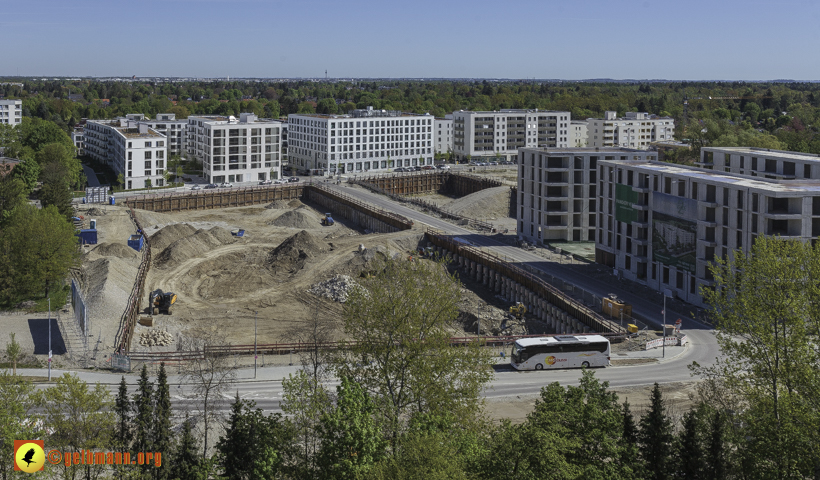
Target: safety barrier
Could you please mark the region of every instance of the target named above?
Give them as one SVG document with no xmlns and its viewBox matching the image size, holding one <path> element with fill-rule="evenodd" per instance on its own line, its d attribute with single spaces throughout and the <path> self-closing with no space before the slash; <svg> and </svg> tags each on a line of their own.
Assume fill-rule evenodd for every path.
<svg viewBox="0 0 820 480">
<path fill-rule="evenodd" d="M 151 258 L 151 251 L 150 238 L 145 236 L 141 259 L 135 283 L 128 300 L 124 311 L 120 321 L 120 326 L 115 339 L 116 353 L 122 354 L 126 354 L 130 351 L 130 347 L 139 312 L 146 277 L 150 268 Z M 138 232 L 144 232 L 134 211 L 134 208 L 129 206 L 129 215 Z"/>
</svg>

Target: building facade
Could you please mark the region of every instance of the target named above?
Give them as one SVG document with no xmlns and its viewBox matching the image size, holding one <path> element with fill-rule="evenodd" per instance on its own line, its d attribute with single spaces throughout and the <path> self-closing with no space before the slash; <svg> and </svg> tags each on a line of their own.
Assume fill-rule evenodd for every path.
<svg viewBox="0 0 820 480">
<path fill-rule="evenodd" d="M 169 155 L 177 155 L 182 156 L 186 151 L 186 146 L 187 136 L 186 131 L 188 123 L 187 120 L 176 120 L 175 114 L 169 113 L 161 113 L 156 115 L 156 119 L 146 119 L 143 114 L 127 114 L 126 119 L 147 124 L 149 127 L 166 136 Z"/>
<path fill-rule="evenodd" d="M 346 174 L 373 171 L 384 171 L 398 167 L 433 165 L 433 118 L 430 114 L 419 115 L 393 111 L 368 109 L 352 110 L 348 115 L 292 114 L 288 116 L 288 159 L 291 167 L 302 172 L 309 171 L 316 175 Z"/>
<path fill-rule="evenodd" d="M 570 144 L 570 112 L 509 109 L 499 111 L 487 112 L 459 111 L 453 113 L 454 151 L 457 161 L 472 159 L 490 160 L 495 159 L 516 160 L 520 148 L 568 148 Z"/>
<path fill-rule="evenodd" d="M 578 148 L 583 148 L 588 146 L 588 125 L 586 121 L 571 121 L 570 127 L 571 131 L 570 146 Z"/>
<path fill-rule="evenodd" d="M 625 117 L 617 118 L 617 112 L 607 111 L 603 119 L 587 119 L 588 131 L 588 147 L 618 147 L 644 149 L 648 149 L 652 142 L 673 139 L 675 125 L 672 117 L 660 117 L 643 112 L 626 112 Z"/>
<path fill-rule="evenodd" d="M 434 154 L 440 154 L 445 155 L 452 154 L 454 145 L 453 144 L 453 114 L 448 114 L 443 118 L 434 118 Z"/>
<path fill-rule="evenodd" d="M 85 154 L 84 145 L 84 127 L 75 127 L 71 134 L 71 138 L 74 145 L 77 150 L 77 155 L 81 156 Z"/>
<path fill-rule="evenodd" d="M 596 235 L 598 204 L 598 163 L 604 160 L 656 160 L 656 153 L 633 149 L 612 148 L 606 149 L 577 148 L 557 149 L 544 149 L 527 148 L 519 150 L 518 158 L 519 170 L 518 180 L 517 217 L 519 238 L 535 243 L 552 240 L 565 241 L 595 241 Z"/>
<path fill-rule="evenodd" d="M 22 100 L 10 99 L 8 100 L 0 100 L 0 123 L 14 126 L 19 125 L 22 121 Z"/>
<path fill-rule="evenodd" d="M 210 115 L 188 117 L 186 148 L 189 155 L 203 164 L 203 175 L 208 182 L 216 183 L 229 182 L 247 182 L 281 178 L 281 121 L 269 119 L 258 119 L 254 114 L 242 113 L 239 118 Z"/>
<path fill-rule="evenodd" d="M 167 153 L 166 137 L 145 124 L 121 119 L 113 120 L 88 120 L 84 129 L 84 149 L 86 154 L 98 161 L 111 167 L 116 176 L 123 175 L 124 189 L 136 189 L 161 186 L 165 184 L 164 174 L 166 169 Z"/>
<path fill-rule="evenodd" d="M 703 147 L 701 151 L 700 161 L 695 164 L 702 168 L 711 170 L 779 180 L 820 179 L 820 155 L 805 153 L 746 147 Z"/>
<path fill-rule="evenodd" d="M 644 284 L 661 292 L 668 290 L 679 298 L 699 306 L 705 306 L 699 288 L 715 284 L 708 267 L 716 258 L 732 259 L 735 249 L 748 253 L 756 237 L 762 235 L 809 241 L 820 236 L 820 181 L 806 180 L 799 182 L 762 178 L 658 162 L 626 161 L 601 161 L 598 166 L 599 194 L 598 232 L 596 241 L 596 261 L 612 268 L 622 277 Z"/>
</svg>

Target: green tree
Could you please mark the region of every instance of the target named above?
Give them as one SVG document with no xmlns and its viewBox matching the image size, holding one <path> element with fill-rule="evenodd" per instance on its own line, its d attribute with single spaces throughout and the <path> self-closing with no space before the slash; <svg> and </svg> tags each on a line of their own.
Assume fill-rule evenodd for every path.
<svg viewBox="0 0 820 480">
<path fill-rule="evenodd" d="M 161 452 L 164 454 L 171 451 L 172 440 L 171 407 L 170 393 L 164 363 L 160 363 L 160 368 L 157 377 L 156 384 L 156 388 L 154 392 L 153 413 L 153 422 L 151 434 L 152 440 L 152 451 Z M 167 458 L 160 467 L 153 467 L 150 471 L 155 479 L 162 480 L 169 478 L 170 466 Z"/>
<path fill-rule="evenodd" d="M 647 472 L 647 478 L 654 480 L 666 480 L 670 477 L 671 455 L 671 448 L 673 438 L 671 421 L 667 415 L 665 403 L 659 386 L 656 382 L 651 393 L 649 409 L 640 420 L 639 444 Z"/>
<path fill-rule="evenodd" d="M 6 346 L 6 356 L 9 361 L 12 365 L 12 374 L 16 376 L 16 368 L 21 352 L 21 347 L 19 343 L 15 340 L 16 333 L 9 333 L 10 339 Z"/>
<path fill-rule="evenodd" d="M 414 479 L 437 480 L 456 480 L 469 478 L 463 469 L 460 453 L 447 433 L 435 431 L 431 432 L 424 432 L 412 431 L 402 436 L 401 440 L 393 454 L 385 458 L 370 469 L 364 478 L 375 480 L 409 480 Z"/>
<path fill-rule="evenodd" d="M 255 407 L 255 402 L 240 399 L 237 392 L 225 433 L 218 441 L 216 447 L 217 451 L 216 458 L 224 477 L 230 480 L 245 480 L 282 478 L 294 453 L 295 430 L 289 421 L 283 419 L 281 414 L 265 416 L 261 410 Z"/>
<path fill-rule="evenodd" d="M 320 446 L 319 424 L 321 419 L 331 407 L 331 399 L 328 393 L 319 381 L 307 373 L 304 369 L 300 369 L 295 375 L 289 374 L 287 379 L 283 379 L 283 394 L 282 409 L 289 417 L 296 431 L 296 438 L 299 449 L 296 456 L 296 465 L 297 477 L 305 478 L 315 476 L 317 468 L 316 456 Z"/>
<path fill-rule="evenodd" d="M 33 152 L 39 152 L 46 144 L 58 143 L 62 144 L 68 151 L 73 151 L 74 147 L 73 143 L 69 135 L 55 123 L 48 120 L 44 120 L 34 117 L 28 117 L 24 116 L 21 123 L 18 127 L 20 130 L 22 146 L 30 148 Z"/>
<path fill-rule="evenodd" d="M 318 454 L 318 461 L 320 476 L 327 479 L 352 479 L 361 478 L 384 454 L 386 446 L 374 418 L 374 407 L 367 393 L 357 384 L 349 378 L 343 378 L 337 389 L 337 405 L 322 417 L 319 429 L 321 440 L 321 448 Z"/>
<path fill-rule="evenodd" d="M 134 415 L 133 420 L 134 425 L 133 436 L 133 448 L 137 451 L 153 451 L 152 430 L 154 423 L 154 410 L 153 385 L 148 377 L 147 366 L 143 364 L 138 382 L 137 391 L 134 395 L 133 400 Z"/>
<path fill-rule="evenodd" d="M 748 468 L 763 477 L 789 478 L 797 472 L 805 476 L 812 475 L 820 462 L 820 396 L 820 371 L 815 367 L 820 359 L 820 352 L 816 347 L 816 339 L 820 330 L 820 245 L 759 236 L 747 254 L 737 251 L 731 261 L 717 260 L 711 271 L 715 278 L 715 288 L 702 291 L 717 330 L 717 340 L 723 354 L 712 368 L 696 368 L 697 373 L 708 380 L 720 381 L 726 387 L 727 395 L 741 399 L 732 422 L 742 425 L 742 438 L 748 439 L 740 447 Z"/>
<path fill-rule="evenodd" d="M 10 175 L 0 175 L 0 227 L 7 223 L 15 208 L 26 204 L 26 187 L 23 181 Z"/>
<path fill-rule="evenodd" d="M 705 452 L 702 437 L 704 427 L 701 420 L 701 413 L 696 409 L 692 409 L 684 414 L 682 428 L 675 441 L 672 463 L 675 472 L 679 475 L 688 480 L 701 480 L 705 479 L 704 462 L 703 463 Z"/>
<path fill-rule="evenodd" d="M 363 281 L 360 287 L 353 290 L 345 303 L 343 315 L 345 334 L 358 340 L 346 350 L 346 355 L 340 358 L 336 367 L 339 377 L 349 377 L 364 388 L 376 404 L 381 423 L 394 446 L 406 418 L 416 412 L 448 411 L 464 419 L 471 419 L 480 406 L 479 393 L 491 376 L 489 352 L 482 351 L 477 344 L 456 348 L 450 347 L 450 332 L 457 314 L 461 293 L 459 280 L 448 273 L 443 262 L 386 260 L 375 269 L 379 274 Z"/>
<path fill-rule="evenodd" d="M 125 186 L 125 182 L 124 175 L 123 173 L 119 173 L 116 180 L 119 188 L 119 190 L 123 190 Z"/>
<path fill-rule="evenodd" d="M 45 165 L 42 175 L 44 179 L 43 184 L 39 192 L 39 198 L 44 207 L 53 206 L 68 220 L 73 216 L 72 197 L 70 187 L 65 177 L 60 175 L 66 170 L 59 164 L 52 163 Z"/>
<path fill-rule="evenodd" d="M 124 376 L 122 376 L 117 395 L 114 401 L 114 411 L 116 424 L 113 436 L 114 444 L 114 448 L 120 451 L 129 451 L 130 447 L 132 431 L 132 427 L 131 423 L 132 419 L 131 413 L 132 407 L 128 394 L 128 388 Z M 114 467 L 118 478 L 124 478 L 125 469 L 130 469 L 130 467 Z"/>
<path fill-rule="evenodd" d="M 13 461 L 13 440 L 18 439 L 39 438 L 42 432 L 38 431 L 35 423 L 28 421 L 34 417 L 37 406 L 35 388 L 33 384 L 22 377 L 11 373 L 6 369 L 0 369 L 0 479 L 5 480 L 13 478 L 22 478 L 15 475 Z"/>
<path fill-rule="evenodd" d="M 39 164 L 33 160 L 25 160 L 15 166 L 10 176 L 20 179 L 26 186 L 27 193 L 31 193 L 37 185 L 37 181 L 40 175 L 41 170 Z"/>
<path fill-rule="evenodd" d="M 335 100 L 331 98 L 324 98 L 318 102 L 316 109 L 316 113 L 325 114 L 335 114 L 338 112 L 338 108 L 337 104 Z"/>
<path fill-rule="evenodd" d="M 152 180 L 150 179 L 146 179 L 144 183 L 144 187 L 148 189 L 152 188 Z"/>
<path fill-rule="evenodd" d="M 48 425 L 48 433 L 45 439 L 46 444 L 63 452 L 87 450 L 106 450 L 110 448 L 116 422 L 113 410 L 113 404 L 108 389 L 97 383 L 93 388 L 73 374 L 67 373 L 58 378 L 54 386 L 39 392 L 38 405 L 42 413 L 44 425 Z M 105 470 L 105 466 L 84 464 L 68 467 L 64 465 L 50 467 L 59 469 L 64 478 L 75 478 L 80 475 L 86 478 L 98 478 Z"/>
<path fill-rule="evenodd" d="M 79 161 L 74 155 L 74 151 L 73 147 L 69 148 L 60 143 L 51 143 L 46 145 L 36 153 L 35 160 L 40 166 L 44 176 L 42 179 L 44 182 L 48 181 L 45 175 L 45 170 L 52 164 L 56 164 L 62 167 L 59 171 L 62 176 L 62 180 L 69 186 L 74 186 L 78 185 L 82 170 L 82 166 Z"/>
<path fill-rule="evenodd" d="M 197 451 L 198 449 L 196 438 L 193 433 L 193 425 L 188 413 L 186 411 L 185 418 L 182 423 L 178 441 L 173 452 L 173 460 L 169 477 L 173 479 L 186 480 L 208 480 L 210 471 L 210 462 L 201 458 Z"/>
<path fill-rule="evenodd" d="M 7 271 L 1 272 L 0 277 L 11 275 L 15 282 L 13 294 L 19 297 L 32 296 L 41 292 L 47 298 L 51 290 L 63 281 L 69 269 L 77 264 L 79 256 L 77 248 L 77 239 L 74 234 L 74 227 L 53 207 L 38 209 L 32 206 L 23 206 L 15 209 L 8 221 L 8 225 L 0 233 L 0 243 L 3 247 L 0 257 L 6 256 L 7 261 L 0 260 L 0 267 L 5 267 Z M 6 302 L 14 299 L 6 297 Z"/>
</svg>

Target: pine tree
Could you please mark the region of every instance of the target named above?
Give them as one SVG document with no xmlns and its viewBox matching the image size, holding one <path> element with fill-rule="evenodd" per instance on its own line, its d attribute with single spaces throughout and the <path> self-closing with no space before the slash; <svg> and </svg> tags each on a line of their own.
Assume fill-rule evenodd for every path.
<svg viewBox="0 0 820 480">
<path fill-rule="evenodd" d="M 672 427 L 671 422 L 667 416 L 665 406 L 659 384 L 655 383 L 651 395 L 651 403 L 649 411 L 640 419 L 639 443 L 646 470 L 646 477 L 652 480 L 665 480 L 669 478 L 668 469 L 671 457 Z"/>
<path fill-rule="evenodd" d="M 684 415 L 683 422 L 683 428 L 678 437 L 676 444 L 674 461 L 675 465 L 674 469 L 679 475 L 688 480 L 700 480 L 704 478 L 703 471 L 703 458 L 704 454 L 699 433 L 701 425 L 698 414 L 696 410 L 691 410 Z"/>
<path fill-rule="evenodd" d="M 196 439 L 193 434 L 193 423 L 186 412 L 185 418 L 181 426 L 180 436 L 173 453 L 173 461 L 170 469 L 169 478 L 183 480 L 198 480 L 207 478 L 207 474 L 201 466 L 202 459 L 198 453 L 198 448 Z"/>
<path fill-rule="evenodd" d="M 153 422 L 152 431 L 153 451 L 160 452 L 164 455 L 170 451 L 172 434 L 171 431 L 171 405 L 169 388 L 164 363 L 161 363 L 157 379 L 155 394 Z M 169 464 L 170 458 L 164 460 L 161 467 L 152 469 L 155 479 L 162 480 L 168 478 L 169 469 L 165 466 Z"/>
<path fill-rule="evenodd" d="M 129 451 L 131 435 L 131 414 L 132 408 L 130 400 L 128 396 L 128 390 L 124 375 L 121 379 L 117 396 L 115 400 L 115 409 L 117 424 L 117 428 L 115 434 L 116 448 L 122 451 Z"/>
<path fill-rule="evenodd" d="M 152 439 L 153 415 L 153 386 L 148 377 L 147 366 L 143 365 L 138 383 L 138 390 L 134 397 L 134 409 L 135 413 L 134 422 L 134 437 L 133 449 L 137 452 L 154 451 Z"/>
<path fill-rule="evenodd" d="M 631 466 L 632 470 L 637 474 L 643 470 L 639 454 L 638 441 L 639 432 L 633 415 L 631 411 L 629 402 L 626 399 L 622 408 L 622 414 L 623 428 L 622 437 L 624 445 L 621 454 L 621 464 Z"/>
<path fill-rule="evenodd" d="M 724 418 L 720 411 L 713 412 L 711 421 L 709 443 L 706 455 L 706 465 L 704 478 L 711 480 L 719 480 L 724 478 L 726 471 L 726 458 L 724 422 Z"/>
</svg>

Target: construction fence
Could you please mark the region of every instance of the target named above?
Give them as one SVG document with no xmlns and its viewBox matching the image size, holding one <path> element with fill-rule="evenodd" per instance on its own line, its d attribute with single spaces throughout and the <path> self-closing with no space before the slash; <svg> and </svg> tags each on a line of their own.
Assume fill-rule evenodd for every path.
<svg viewBox="0 0 820 480">
<path fill-rule="evenodd" d="M 120 326 L 117 333 L 115 342 L 116 348 L 116 353 L 123 354 L 127 354 L 130 350 L 131 343 L 139 313 L 145 282 L 151 263 L 151 250 L 150 239 L 144 235 L 144 242 L 141 259 L 136 280 L 120 320 Z M 133 208 L 129 206 L 129 215 L 135 226 L 137 232 L 144 232 Z"/>
</svg>

